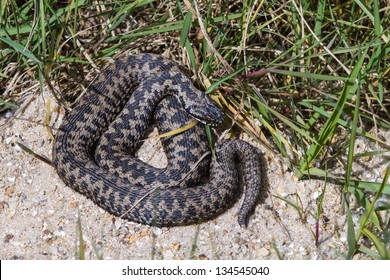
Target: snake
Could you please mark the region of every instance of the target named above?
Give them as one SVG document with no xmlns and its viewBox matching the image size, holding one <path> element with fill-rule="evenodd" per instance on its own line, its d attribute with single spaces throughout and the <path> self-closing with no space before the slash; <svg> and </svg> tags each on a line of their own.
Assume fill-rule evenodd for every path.
<svg viewBox="0 0 390 280">
<path fill-rule="evenodd" d="M 157 54 L 144 53 L 136 55 L 127 55 L 116 60 L 98 74 L 74 108 L 66 113 L 56 134 L 53 146 L 53 165 L 61 180 L 69 187 L 90 199 L 101 208 L 113 215 L 133 222 L 160 227 L 179 226 L 200 223 L 214 218 L 227 210 L 243 195 L 244 197 L 238 213 L 238 224 L 243 227 L 247 227 L 249 218 L 253 212 L 260 194 L 261 186 L 261 167 L 259 150 L 245 141 L 238 139 L 223 139 L 216 142 L 212 153 L 204 125 L 217 126 L 224 122 L 224 114 L 206 93 L 197 89 L 176 63 L 169 59 Z M 181 127 L 193 119 L 199 121 L 195 126 L 181 133 L 160 139 L 168 160 L 167 166 L 163 168 L 154 167 L 137 158 L 136 153 L 153 125 L 162 133 Z"/>
</svg>

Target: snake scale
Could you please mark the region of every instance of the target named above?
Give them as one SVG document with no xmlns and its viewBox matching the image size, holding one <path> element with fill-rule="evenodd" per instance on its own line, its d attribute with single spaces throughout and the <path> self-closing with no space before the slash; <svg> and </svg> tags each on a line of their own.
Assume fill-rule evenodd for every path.
<svg viewBox="0 0 390 280">
<path fill-rule="evenodd" d="M 213 218 L 227 209 L 244 193 L 244 199 L 238 215 L 238 222 L 242 227 L 247 225 L 249 215 L 253 210 L 260 192 L 261 178 L 261 169 L 258 150 L 244 141 L 236 139 L 227 139 L 217 142 L 215 146 L 215 157 L 201 157 L 210 150 L 202 123 L 214 126 L 222 123 L 224 116 L 222 112 L 207 95 L 195 88 L 191 82 L 174 62 L 159 55 L 149 54 L 141 54 L 118 59 L 99 74 L 76 106 L 66 114 L 57 133 L 53 148 L 53 163 L 58 174 L 67 186 L 91 199 L 98 205 L 113 215 L 139 223 L 157 226 L 174 226 L 201 222 Z M 155 168 L 143 162 L 135 156 L 153 121 L 161 133 L 181 127 L 194 118 L 201 122 L 182 133 L 161 139 L 169 164 L 164 168 Z"/>
</svg>

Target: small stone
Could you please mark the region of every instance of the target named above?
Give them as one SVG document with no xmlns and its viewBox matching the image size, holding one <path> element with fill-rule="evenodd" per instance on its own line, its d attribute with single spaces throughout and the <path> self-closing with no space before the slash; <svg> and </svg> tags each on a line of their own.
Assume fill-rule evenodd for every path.
<svg viewBox="0 0 390 280">
<path fill-rule="evenodd" d="M 299 246 L 299 251 L 301 255 L 305 255 L 304 256 L 308 254 L 308 251 L 306 250 L 307 249 L 301 246 L 300 248 Z"/>
<path fill-rule="evenodd" d="M 176 251 L 180 250 L 181 246 L 181 244 L 179 243 L 172 243 L 171 245 L 171 249 L 175 251 Z"/>
<path fill-rule="evenodd" d="M 63 231 L 59 231 L 57 230 L 52 233 L 56 236 L 62 237 L 65 236 L 65 232 Z"/>
<path fill-rule="evenodd" d="M 34 203 L 39 204 L 41 201 L 42 200 L 38 197 L 33 197 L 32 200 Z"/>
<path fill-rule="evenodd" d="M 317 221 L 314 217 L 310 216 L 307 218 L 307 222 L 311 225 L 313 225 L 317 223 Z"/>
<path fill-rule="evenodd" d="M 259 254 L 264 257 L 269 255 L 270 253 L 270 251 L 263 247 L 264 248 L 259 249 Z"/>
<path fill-rule="evenodd" d="M 313 194 L 313 199 L 316 199 L 321 196 L 321 192 L 319 191 L 315 191 Z"/>
<path fill-rule="evenodd" d="M 202 254 L 197 257 L 195 258 L 198 260 L 209 260 L 209 259 L 206 255 Z"/>
<path fill-rule="evenodd" d="M 20 195 L 20 199 L 21 201 L 25 201 L 27 199 L 27 195 L 25 193 L 21 193 Z"/>
<path fill-rule="evenodd" d="M 372 158 L 371 156 L 364 156 L 363 155 L 362 160 L 366 162 L 370 162 Z"/>
<path fill-rule="evenodd" d="M 114 224 L 116 230 L 117 230 L 121 227 L 122 223 L 121 220 L 116 220 Z"/>
<path fill-rule="evenodd" d="M 25 209 L 27 209 L 31 208 L 32 204 L 32 202 L 28 201 L 24 201 L 23 206 L 24 204 Z"/>
<path fill-rule="evenodd" d="M 264 204 L 263 208 L 265 209 L 263 210 L 273 210 L 272 206 L 268 204 Z"/>
<path fill-rule="evenodd" d="M 8 177 L 8 181 L 12 183 L 14 183 L 16 179 L 16 177 L 14 176 L 10 177 Z"/>
<path fill-rule="evenodd" d="M 171 250 L 166 250 L 168 251 L 165 251 L 164 255 L 164 259 L 170 260 L 174 258 L 175 255 L 174 254 Z"/>
<path fill-rule="evenodd" d="M 45 142 L 46 141 L 42 140 L 38 142 L 37 147 L 40 148 L 44 146 Z"/>
<path fill-rule="evenodd" d="M 13 115 L 12 111 L 7 111 L 5 114 L 5 118 L 11 118 Z"/>
<path fill-rule="evenodd" d="M 152 229 L 153 233 L 157 236 L 160 236 L 162 233 L 162 229 L 157 227 L 153 227 Z"/>
<path fill-rule="evenodd" d="M 58 253 L 58 248 L 56 246 L 52 246 L 51 248 L 50 246 L 50 253 L 54 255 L 57 255 Z"/>
<path fill-rule="evenodd" d="M 11 197 L 15 189 L 15 187 L 13 186 L 9 186 L 11 187 L 6 188 L 5 193 L 6 196 Z"/>
<path fill-rule="evenodd" d="M 276 192 L 280 197 L 282 195 L 283 191 L 282 189 L 278 187 L 276 190 Z"/>
<path fill-rule="evenodd" d="M 130 234 L 130 233 L 126 235 L 124 239 L 128 242 L 131 243 L 133 243 L 137 241 L 140 237 L 139 235 Z"/>
<path fill-rule="evenodd" d="M 102 248 L 103 248 L 102 244 L 96 244 L 95 247 L 95 252 L 97 256 L 98 259 L 103 259 L 103 253 Z"/>
<path fill-rule="evenodd" d="M 74 202 L 70 202 L 70 207 L 74 209 L 75 208 L 80 204 L 76 201 L 72 201 Z"/>
<path fill-rule="evenodd" d="M 246 244 L 247 242 L 244 238 L 238 237 L 236 237 L 235 240 L 236 243 L 240 245 Z"/>
<path fill-rule="evenodd" d="M 2 213 L 5 207 L 5 205 L 6 205 L 8 204 L 4 201 L 3 201 L 1 202 L 0 203 L 0 213 Z"/>
<path fill-rule="evenodd" d="M 102 245 L 101 242 L 97 242 L 99 243 L 95 244 L 95 249 L 97 250 L 101 250 L 102 249 Z"/>
<path fill-rule="evenodd" d="M 369 172 L 365 172 L 364 175 L 364 177 L 368 179 L 372 177 L 372 174 Z"/>
<path fill-rule="evenodd" d="M 6 234 L 4 238 L 4 243 L 9 243 L 14 237 L 14 235 L 10 234 Z"/>
<path fill-rule="evenodd" d="M 15 150 L 19 152 L 20 151 L 22 150 L 20 146 L 19 145 L 15 145 L 14 148 Z"/>
</svg>

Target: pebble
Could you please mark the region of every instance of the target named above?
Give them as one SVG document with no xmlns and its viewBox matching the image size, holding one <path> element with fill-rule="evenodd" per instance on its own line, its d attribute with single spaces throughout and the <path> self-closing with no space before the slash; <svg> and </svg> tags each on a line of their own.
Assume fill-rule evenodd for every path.
<svg viewBox="0 0 390 280">
<path fill-rule="evenodd" d="M 59 231 L 57 230 L 53 232 L 54 235 L 60 237 L 61 237 L 65 236 L 65 232 L 63 231 Z"/>
<path fill-rule="evenodd" d="M 307 219 L 307 221 L 310 225 L 314 225 L 318 222 L 317 221 L 313 216 L 309 215 Z"/>
<path fill-rule="evenodd" d="M 26 194 L 22 192 L 20 195 L 20 199 L 21 201 L 25 201 L 27 199 L 27 195 Z"/>
<path fill-rule="evenodd" d="M 162 229 L 157 227 L 153 227 L 152 230 L 152 231 L 156 236 L 160 236 L 162 233 Z"/>
<path fill-rule="evenodd" d="M 259 249 L 259 254 L 264 257 L 269 255 L 270 253 L 270 251 L 263 247 L 264 248 Z"/>
<path fill-rule="evenodd" d="M 7 187 L 5 191 L 5 195 L 9 197 L 11 197 L 15 190 L 15 187 L 13 186 L 9 186 L 11 187 Z"/>
<path fill-rule="evenodd" d="M 316 199 L 321 196 L 322 192 L 318 191 L 315 191 L 313 194 L 313 199 Z"/>
<path fill-rule="evenodd" d="M 18 152 L 22 151 L 21 147 L 18 145 L 14 145 L 14 150 L 16 150 Z"/>
<path fill-rule="evenodd" d="M 9 243 L 14 246 L 17 247 L 22 247 L 23 245 L 21 242 L 10 240 Z"/>
<path fill-rule="evenodd" d="M 11 111 L 7 111 L 4 116 L 6 117 L 4 118 L 11 118 L 13 116 L 13 112 Z"/>
<path fill-rule="evenodd" d="M 50 253 L 53 255 L 57 255 L 58 253 L 58 248 L 55 246 L 51 246 L 50 249 Z"/>
<path fill-rule="evenodd" d="M 172 249 L 170 250 L 179 251 L 181 247 L 181 244 L 179 243 L 172 243 L 170 247 Z"/>
<path fill-rule="evenodd" d="M 14 183 L 16 179 L 16 177 L 14 176 L 10 177 L 8 177 L 8 181 L 12 183 Z"/>
<path fill-rule="evenodd" d="M 24 208 L 25 209 L 27 209 L 31 208 L 32 204 L 33 203 L 29 201 L 25 201 L 23 202 Z"/>
<path fill-rule="evenodd" d="M 37 143 L 37 147 L 40 148 L 44 146 L 45 142 L 46 141 L 42 140 Z"/>
<path fill-rule="evenodd" d="M 119 219 L 116 219 L 115 223 L 114 224 L 116 230 L 117 230 L 121 227 L 122 223 L 123 222 Z"/>
<path fill-rule="evenodd" d="M 299 249 L 298 249 L 301 255 L 306 256 L 308 253 L 307 249 L 301 246 L 300 245 Z"/>
<path fill-rule="evenodd" d="M 168 251 L 165 251 L 164 255 L 164 259 L 166 259 L 170 260 L 174 259 L 175 255 L 171 250 L 166 250 Z"/>
<path fill-rule="evenodd" d="M 369 171 L 365 171 L 364 173 L 363 171 L 363 176 L 368 179 L 372 177 L 372 175 Z"/>
<path fill-rule="evenodd" d="M 8 145 L 12 142 L 13 138 L 12 136 L 10 137 L 5 138 L 5 142 L 7 146 Z"/>
</svg>

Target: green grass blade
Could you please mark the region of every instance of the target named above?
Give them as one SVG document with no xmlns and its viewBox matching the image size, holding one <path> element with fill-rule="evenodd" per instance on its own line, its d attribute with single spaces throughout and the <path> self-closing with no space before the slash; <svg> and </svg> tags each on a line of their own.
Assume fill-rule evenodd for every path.
<svg viewBox="0 0 390 280">
<path fill-rule="evenodd" d="M 379 254 L 381 259 L 388 260 L 390 259 L 390 254 L 383 242 L 374 235 L 371 231 L 366 228 L 364 228 L 363 231 L 364 234 L 372 241 L 376 248 Z"/>
<path fill-rule="evenodd" d="M 324 14 L 326 6 L 326 1 L 324 0 L 320 0 L 318 1 L 317 14 L 316 21 L 314 29 L 314 33 L 318 36 L 317 37 L 321 38 L 322 34 L 322 29 L 324 17 L 325 16 Z"/>
<path fill-rule="evenodd" d="M 188 12 L 185 17 L 183 23 L 183 27 L 180 38 L 179 44 L 182 48 L 183 47 L 185 46 L 187 41 L 188 41 L 188 34 L 192 24 L 192 13 L 190 12 Z"/>
<path fill-rule="evenodd" d="M 0 98 L 0 105 L 3 105 L 8 106 L 14 108 L 19 108 L 19 106 L 15 104 L 8 102 L 7 102 Z M 1 74 L 0 76 L 1 78 Z"/>
<path fill-rule="evenodd" d="M 7 37 L 0 37 L 0 41 L 2 41 L 11 47 L 16 51 L 24 56 L 29 59 L 31 59 L 42 71 L 42 62 L 29 50 L 24 46 L 19 43 L 14 41 Z"/>
<path fill-rule="evenodd" d="M 361 70 L 363 64 L 364 58 L 367 52 L 368 51 L 364 52 L 355 66 L 341 94 L 338 99 L 336 108 L 333 111 L 329 119 L 328 119 L 319 133 L 315 143 L 312 144 L 306 153 L 306 157 L 300 162 L 300 171 L 295 174 L 299 179 L 302 175 L 301 172 L 307 169 L 315 158 L 319 155 L 326 143 L 332 138 L 337 127 L 338 122 L 347 100 L 348 96 L 353 95 L 357 91 L 358 85 L 355 81 L 357 79 L 358 75 Z"/>
<path fill-rule="evenodd" d="M 347 259 L 352 259 L 356 251 L 357 242 L 354 228 L 354 224 L 353 222 L 351 213 L 349 207 L 346 207 L 347 221 L 347 236 L 348 248 L 348 252 L 346 258 Z"/>
<path fill-rule="evenodd" d="M 77 224 L 76 231 L 78 239 L 76 243 L 77 245 L 75 246 L 79 249 L 76 252 L 76 259 L 81 260 L 85 260 L 85 251 L 83 235 L 82 228 L 81 218 L 80 209 L 78 212 Z"/>
<path fill-rule="evenodd" d="M 307 100 L 302 100 L 304 101 L 299 102 L 299 104 L 306 107 L 307 108 L 311 109 L 326 118 L 329 119 L 331 115 L 332 114 L 328 112 L 322 107 L 318 107 L 311 103 Z M 385 142 L 379 138 L 372 134 L 362 129 L 363 128 L 356 127 L 357 134 L 358 133 L 381 144 L 385 144 Z M 348 129 L 352 130 L 352 125 L 350 124 L 346 121 L 342 119 L 338 119 L 337 122 L 340 125 Z M 330 104 L 329 104 L 329 106 L 336 107 Z"/>
<path fill-rule="evenodd" d="M 361 181 L 353 179 L 350 179 L 348 190 L 352 193 L 356 188 L 371 192 L 376 193 L 380 191 L 383 193 L 388 194 L 390 195 L 390 184 L 386 184 L 374 182 Z M 302 172 L 303 175 L 323 178 L 327 177 L 334 180 L 338 183 L 344 185 L 345 183 L 345 177 L 337 176 L 318 168 L 310 168 L 307 170 Z M 381 191 L 381 189 L 382 184 L 383 185 L 383 189 Z"/>
<path fill-rule="evenodd" d="M 369 256 L 374 259 L 381 259 L 381 256 L 377 253 L 366 247 L 362 245 L 360 245 L 359 250 L 359 252 L 361 252 Z"/>
<path fill-rule="evenodd" d="M 354 160 L 355 142 L 358 123 L 360 110 L 360 87 L 361 85 L 360 78 L 358 78 L 359 81 L 357 90 L 356 95 L 356 100 L 354 110 L 354 114 L 353 116 L 351 134 L 349 144 L 345 174 L 345 189 L 347 189 L 350 183 L 350 182 Z"/>
</svg>

